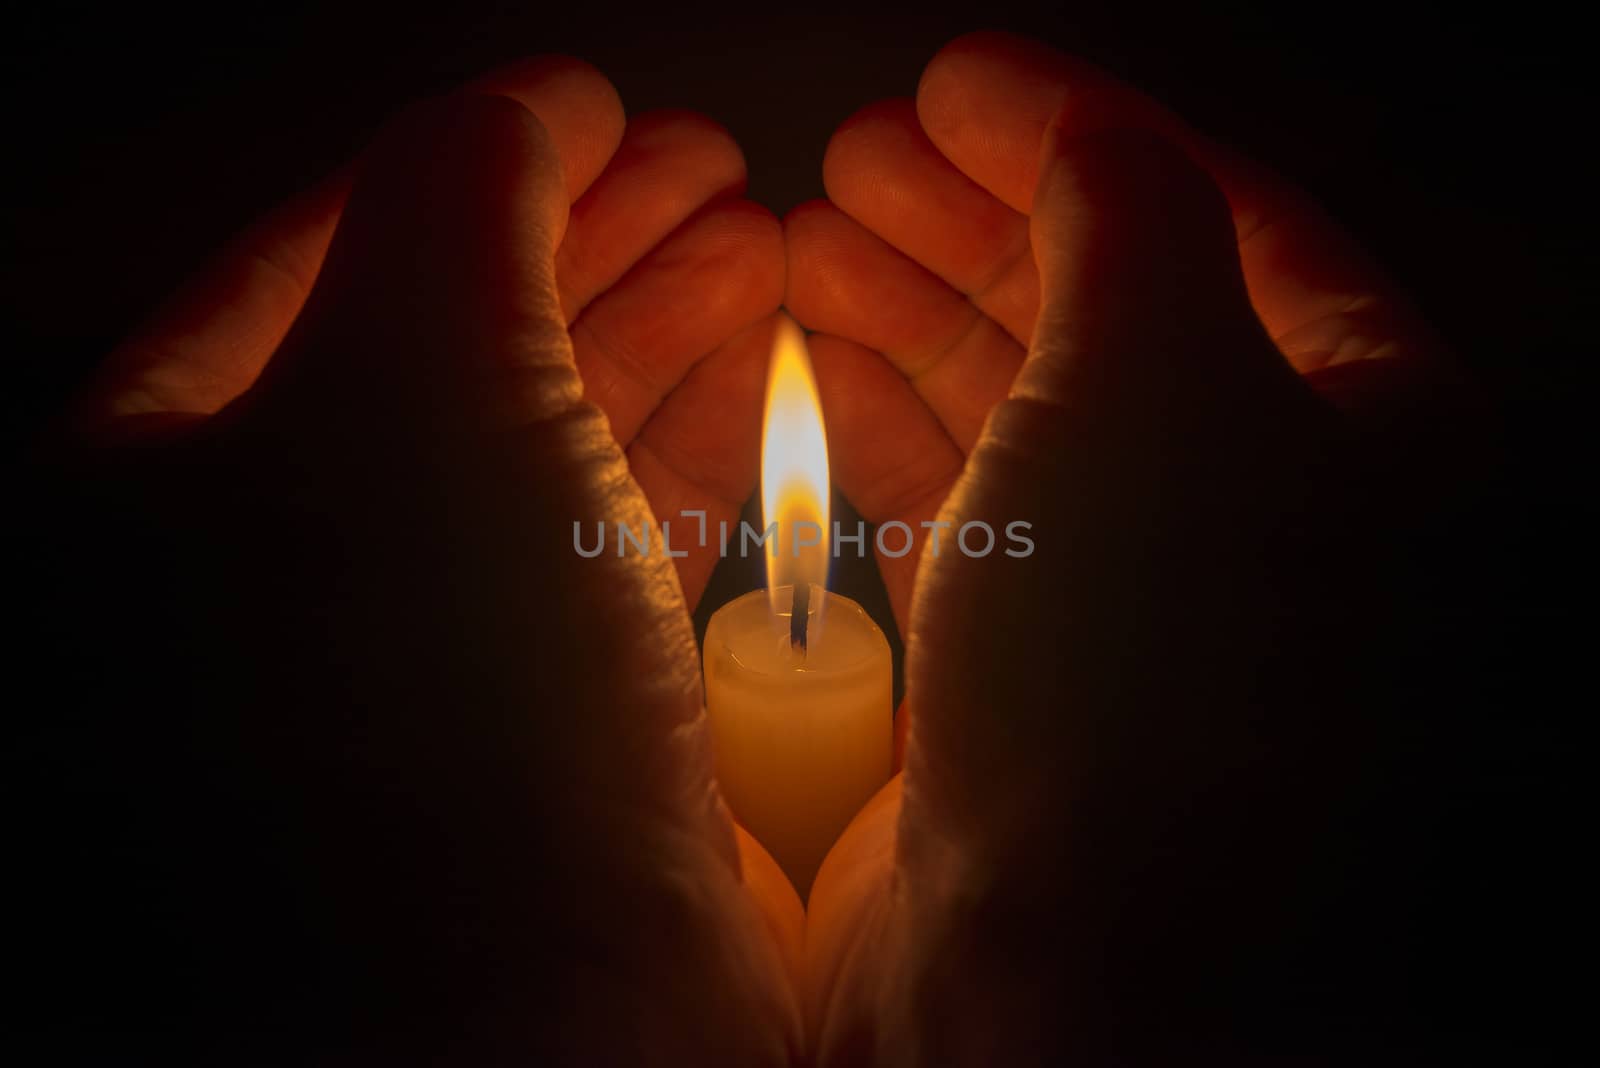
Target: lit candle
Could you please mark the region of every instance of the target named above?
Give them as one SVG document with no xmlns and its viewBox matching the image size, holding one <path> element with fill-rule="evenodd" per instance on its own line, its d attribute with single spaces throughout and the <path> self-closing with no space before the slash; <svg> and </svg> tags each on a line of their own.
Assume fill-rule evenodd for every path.
<svg viewBox="0 0 1600 1068">
<path fill-rule="evenodd" d="M 825 590 L 830 555 L 827 454 L 820 405 L 802 332 L 791 320 L 781 320 L 769 366 L 762 457 L 763 522 L 778 535 L 767 547 L 768 590 L 749 593 L 720 608 L 709 622 L 704 644 L 704 675 L 718 780 L 734 816 L 775 858 L 803 896 L 827 852 L 853 816 L 889 778 L 892 758 L 891 659 L 885 636 L 856 602 Z"/>
</svg>

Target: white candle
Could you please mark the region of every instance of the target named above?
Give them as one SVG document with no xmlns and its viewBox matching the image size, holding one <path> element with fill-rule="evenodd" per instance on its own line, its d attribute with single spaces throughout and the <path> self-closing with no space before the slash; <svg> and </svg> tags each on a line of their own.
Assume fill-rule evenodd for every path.
<svg viewBox="0 0 1600 1068">
<path fill-rule="evenodd" d="M 767 550 L 768 590 L 750 593 L 724 606 L 710 620 L 704 646 L 704 680 L 719 783 L 735 818 L 771 853 L 803 896 L 831 845 L 858 810 L 889 778 L 892 758 L 891 659 L 883 633 L 854 601 L 824 592 L 829 562 L 828 461 L 821 409 L 802 331 L 785 317 L 777 330 L 768 376 L 762 456 L 763 519 L 777 528 Z M 805 591 L 797 618 L 795 589 Z"/>
<path fill-rule="evenodd" d="M 892 682 L 890 649 L 880 629 L 855 601 L 812 587 L 813 616 L 823 596 L 827 601 L 826 626 L 814 628 L 802 657 L 790 646 L 789 613 L 772 613 L 767 591 L 754 591 L 727 604 L 712 617 L 705 636 L 704 674 L 718 780 L 734 816 L 768 849 L 802 895 L 807 894 L 819 865 L 848 822 L 890 777 L 892 757 Z M 792 587 L 780 587 L 779 598 L 792 601 Z"/>
</svg>

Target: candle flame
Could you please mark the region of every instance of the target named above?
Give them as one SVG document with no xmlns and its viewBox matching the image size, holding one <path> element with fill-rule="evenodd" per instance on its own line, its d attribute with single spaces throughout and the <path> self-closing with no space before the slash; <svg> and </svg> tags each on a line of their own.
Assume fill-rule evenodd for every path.
<svg viewBox="0 0 1600 1068">
<path fill-rule="evenodd" d="M 764 526 L 778 525 L 778 549 L 774 553 L 769 545 L 767 559 L 768 587 L 774 614 L 787 614 L 792 606 L 788 597 L 780 605 L 775 591 L 782 586 L 815 585 L 819 590 L 826 585 L 829 556 L 829 468 L 821 405 L 803 333 L 793 320 L 783 314 L 779 319 L 768 371 L 762 454 L 761 483 Z M 809 617 L 814 628 L 820 620 L 823 596 L 812 596 Z"/>
</svg>

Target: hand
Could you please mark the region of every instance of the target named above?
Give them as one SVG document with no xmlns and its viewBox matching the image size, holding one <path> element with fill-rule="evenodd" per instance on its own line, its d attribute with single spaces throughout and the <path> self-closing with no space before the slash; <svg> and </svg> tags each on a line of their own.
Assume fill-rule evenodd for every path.
<svg viewBox="0 0 1600 1068">
<path fill-rule="evenodd" d="M 831 142 L 823 171 L 830 201 L 800 206 L 786 221 L 789 308 L 810 330 L 836 483 L 870 522 L 941 523 L 942 552 L 879 560 L 907 645 L 907 706 L 913 711 L 905 772 L 860 814 L 825 862 L 809 901 L 804 1001 L 818 1064 L 1010 1064 L 1263 1055 L 1315 1034 L 1322 1054 L 1347 1041 L 1384 1051 L 1391 1012 L 1407 987 L 1405 873 L 1390 870 L 1394 898 L 1374 905 L 1360 764 L 1387 712 L 1358 700 L 1363 661 L 1357 636 L 1384 630 L 1364 613 L 1383 585 L 1377 516 L 1400 498 L 1378 470 L 1407 466 L 1377 414 L 1446 379 L 1429 331 L 1341 233 L 1300 195 L 1198 137 L 1152 103 L 1088 67 L 1023 39 L 980 33 L 949 44 L 926 68 L 916 100 L 879 103 L 848 120 Z M 979 520 L 999 535 L 1013 520 L 1031 523 L 1032 556 L 964 556 L 956 533 Z"/>
<path fill-rule="evenodd" d="M 661 554 L 577 558 L 572 524 L 644 523 L 691 506 L 730 519 L 755 485 L 762 379 L 784 271 L 778 225 L 767 211 L 740 199 L 744 161 L 724 131 L 687 113 L 625 118 L 612 86 L 579 62 L 545 58 L 512 68 L 398 121 L 345 176 L 265 220 L 112 359 L 79 415 L 68 519 L 52 529 L 59 624 L 75 654 L 57 719 L 37 741 L 39 795 L 69 805 L 34 890 L 51 902 L 36 961 L 94 960 L 93 975 L 40 973 L 44 1003 L 80 1007 L 64 1033 L 206 1060 L 351 1058 L 356 1063 L 787 1063 L 801 1041 L 790 972 L 799 947 L 800 907 L 773 863 L 734 828 L 713 784 L 689 611 L 715 559 L 704 549 L 672 564 Z"/>
</svg>

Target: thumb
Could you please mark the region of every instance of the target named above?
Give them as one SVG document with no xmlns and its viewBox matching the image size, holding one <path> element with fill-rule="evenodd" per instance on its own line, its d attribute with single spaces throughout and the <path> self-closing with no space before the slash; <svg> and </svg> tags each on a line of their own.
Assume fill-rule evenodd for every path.
<svg viewBox="0 0 1600 1068">
<path fill-rule="evenodd" d="M 1318 422 L 1314 399 L 1270 343 L 1247 298 L 1227 202 L 1206 174 L 1169 143 L 1147 132 L 1121 129 L 1079 133 L 1059 118 L 1047 133 L 1029 225 L 1041 279 L 1041 309 L 1029 353 L 1008 398 L 996 406 L 939 518 L 956 530 L 1027 532 L 1028 548 L 924 555 L 919 568 L 906 655 L 907 700 L 917 711 L 906 753 L 907 794 L 949 826 L 967 824 L 985 849 L 1027 848 L 1027 829 L 1042 825 L 1024 813 L 1049 810 L 1059 792 L 1059 768 L 1036 758 L 1042 752 L 1082 754 L 1107 710 L 1131 707 L 1134 679 L 1153 692 L 1170 677 L 1171 648 L 1198 649 L 1172 635 L 1223 629 L 1198 615 L 1200 605 L 1242 606 L 1248 598 L 1204 586 L 1237 558 L 1251 559 L 1254 515 L 1273 503 L 1295 429 Z"/>
<path fill-rule="evenodd" d="M 420 104 L 381 133 L 367 155 L 312 295 L 291 333 L 263 376 L 258 395 L 289 400 L 296 406 L 361 406 L 367 424 L 374 408 L 474 423 L 540 420 L 576 402 L 580 387 L 557 296 L 553 255 L 565 229 L 569 209 L 560 157 L 546 129 L 532 112 L 508 97 L 464 94 Z"/>
<path fill-rule="evenodd" d="M 1067 111 L 1049 125 L 1044 141 L 1031 219 L 1031 238 L 1041 277 L 1041 307 L 1029 359 L 1015 384 L 1014 394 L 1058 403 L 1096 383 L 1103 386 L 1139 384 L 1144 391 L 1161 382 L 1216 374 L 1249 366 L 1259 370 L 1282 364 L 1249 304 L 1228 203 L 1208 175 L 1175 146 L 1151 132 L 1135 129 L 1076 129 L 1088 120 Z"/>
<path fill-rule="evenodd" d="M 327 515 L 327 536 L 345 538 L 379 584 L 407 575 L 407 596 L 471 627 L 475 663 L 458 706 L 548 709 L 536 747 L 552 782 L 588 775 L 607 796 L 640 799 L 686 823 L 735 865 L 736 847 L 701 760 L 699 673 L 693 631 L 670 563 L 660 551 L 576 559 L 574 528 L 646 529 L 651 513 L 600 410 L 585 400 L 557 297 L 553 257 L 569 211 L 561 160 L 539 119 L 509 97 L 461 95 L 421 105 L 383 132 L 367 154 L 304 313 L 260 380 L 229 416 L 250 461 L 291 482 L 283 495 L 307 511 Z"/>
</svg>

